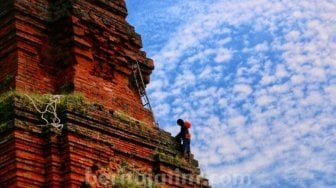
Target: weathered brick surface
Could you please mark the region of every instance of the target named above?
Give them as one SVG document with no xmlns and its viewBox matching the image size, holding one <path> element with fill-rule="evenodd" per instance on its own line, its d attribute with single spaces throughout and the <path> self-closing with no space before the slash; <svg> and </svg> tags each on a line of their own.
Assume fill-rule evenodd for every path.
<svg viewBox="0 0 336 188">
<path fill-rule="evenodd" d="M 1 134 L 0 143 L 0 171 L 0 185 L 8 187 L 15 187 L 17 181 L 16 170 L 16 163 L 14 145 L 14 139 L 13 132 L 7 131 L 6 131 Z"/>
<path fill-rule="evenodd" d="M 0 8 L 0 65 L 0 92 L 7 90 L 14 86 L 14 76 L 16 75 L 18 58 L 16 49 L 17 49 L 16 39 L 15 32 L 14 14 L 12 10 L 12 4 L 8 1 L 4 1 Z"/>
<path fill-rule="evenodd" d="M 84 114 L 72 111 L 64 111 L 62 117 L 62 121 L 65 125 L 60 135 L 54 133 L 50 127 L 43 127 L 39 126 L 42 122 L 32 105 L 28 105 L 20 99 L 15 101 L 13 106 L 15 114 L 14 119 L 8 122 L 6 127 L 1 126 L 0 133 L 1 141 L 0 148 L 1 155 L 0 162 L 1 168 L 0 185 L 16 187 L 79 187 L 85 180 L 85 176 L 88 170 L 93 164 L 100 163 L 104 165 L 117 161 L 125 161 L 129 164 L 133 164 L 135 168 L 139 168 L 144 172 L 151 173 L 153 177 L 157 174 L 162 174 L 173 177 L 173 181 L 188 182 L 184 184 L 180 184 L 172 183 L 166 179 L 162 179 L 167 186 L 172 187 L 199 187 L 206 181 L 199 177 L 200 172 L 197 163 L 193 158 L 189 164 L 183 160 L 176 162 L 176 156 L 179 152 L 176 143 L 169 133 L 159 129 L 151 129 L 144 127 L 140 127 L 117 117 L 109 111 L 104 110 L 92 109 Z M 183 176 L 183 174 L 190 174 L 193 178 L 189 185 L 189 179 Z M 165 156 L 158 157 L 158 151 Z M 207 187 L 206 183 L 203 187 Z"/>
<path fill-rule="evenodd" d="M 13 89 L 22 92 L 50 93 L 54 94 L 78 92 L 83 94 L 89 102 L 94 102 L 97 106 L 84 113 L 69 109 L 60 112 L 63 125 L 62 134 L 56 134 L 51 127 L 40 126 L 43 122 L 32 105 L 20 99 L 16 99 L 9 103 L 5 113 L 0 112 L 0 187 L 80 187 L 93 164 L 99 164 L 116 168 L 124 162 L 132 164 L 132 168 L 139 169 L 154 178 L 155 175 L 163 174 L 184 182 L 187 178 L 182 174 L 189 174 L 193 177 L 191 183 L 180 185 L 161 179 L 163 187 L 208 187 L 207 181 L 199 177 L 200 172 L 197 161 L 192 158 L 190 163 L 178 158 L 179 146 L 170 134 L 154 126 L 152 113 L 144 108 L 132 77 L 131 65 L 138 60 L 146 83 L 149 83 L 149 77 L 154 67 L 151 59 L 147 58 L 145 52 L 141 51 L 142 46 L 141 38 L 126 21 L 127 12 L 124 0 L 56 0 L 52 1 L 40 0 L 0 0 L 0 93 Z M 127 118 L 121 116 L 127 114 Z"/>
<path fill-rule="evenodd" d="M 12 88 L 19 90 L 43 93 L 82 92 L 89 100 L 99 102 L 112 109 L 126 112 L 135 118 L 153 125 L 152 114 L 143 108 L 140 97 L 131 79 L 131 64 L 139 60 L 144 77 L 145 82 L 149 83 L 149 76 L 153 68 L 153 61 L 147 58 L 144 51 L 139 50 L 142 46 L 140 37 L 126 21 L 127 12 L 125 6 L 125 2 L 121 0 L 114 1 L 68 0 L 49 1 L 41 0 L 32 1 L 24 0 L 10 0 L 3 2 L 0 6 L 0 26 L 0 65 L 1 71 L 0 76 L 1 90 Z M 9 82 L 7 77 L 10 75 L 16 78 Z"/>
</svg>

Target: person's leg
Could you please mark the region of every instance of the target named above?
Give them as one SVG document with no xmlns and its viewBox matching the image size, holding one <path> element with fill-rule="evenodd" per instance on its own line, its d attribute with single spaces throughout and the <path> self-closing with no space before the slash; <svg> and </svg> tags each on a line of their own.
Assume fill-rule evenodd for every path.
<svg viewBox="0 0 336 188">
<path fill-rule="evenodd" d="M 183 147 L 182 154 L 185 159 L 187 155 L 188 143 L 188 139 L 184 138 L 183 137 L 183 142 L 182 145 Z"/>
<path fill-rule="evenodd" d="M 186 148 L 187 158 L 190 163 L 191 154 L 190 145 L 190 139 L 187 139 L 187 144 Z"/>
<path fill-rule="evenodd" d="M 190 144 L 191 143 L 190 139 L 187 139 L 187 148 L 186 149 L 187 153 L 191 154 L 189 153 L 191 153 Z"/>
</svg>

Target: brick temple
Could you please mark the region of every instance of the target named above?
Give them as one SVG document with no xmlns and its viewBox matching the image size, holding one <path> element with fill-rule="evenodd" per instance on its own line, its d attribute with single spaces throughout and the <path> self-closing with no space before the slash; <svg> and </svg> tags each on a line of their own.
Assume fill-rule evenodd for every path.
<svg viewBox="0 0 336 188">
<path fill-rule="evenodd" d="M 142 46 L 141 37 L 126 20 L 127 12 L 124 0 L 0 0 L 0 187 L 128 187 L 133 182 L 138 183 L 137 187 L 209 187 L 207 180 L 201 177 L 197 161 L 192 158 L 188 161 L 180 157 L 179 145 L 170 134 L 157 127 L 153 113 L 150 108 L 145 108 L 137 81 L 146 85 L 150 80 L 150 75 L 154 68 L 153 61 L 146 57 L 146 53 L 141 50 Z M 58 108 L 52 106 L 46 107 L 49 98 L 45 94 L 59 96 Z M 129 182 L 116 184 L 116 178 L 123 174 L 131 174 Z M 56 115 L 62 127 L 57 130 L 51 121 L 55 123 Z M 45 107 L 49 110 L 43 115 L 36 109 Z M 136 64 L 139 72 L 133 72 Z"/>
</svg>

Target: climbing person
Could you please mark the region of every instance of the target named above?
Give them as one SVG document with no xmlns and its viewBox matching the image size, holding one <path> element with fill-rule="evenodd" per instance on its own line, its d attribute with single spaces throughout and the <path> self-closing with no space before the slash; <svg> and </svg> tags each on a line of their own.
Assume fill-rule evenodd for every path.
<svg viewBox="0 0 336 188">
<path fill-rule="evenodd" d="M 182 119 L 178 119 L 177 122 L 177 124 L 181 127 L 180 131 L 175 137 L 178 143 L 181 143 L 182 141 L 182 154 L 184 158 L 190 159 L 190 144 L 191 134 L 189 132 L 189 128 L 191 127 L 191 123 L 188 121 L 183 121 Z"/>
</svg>

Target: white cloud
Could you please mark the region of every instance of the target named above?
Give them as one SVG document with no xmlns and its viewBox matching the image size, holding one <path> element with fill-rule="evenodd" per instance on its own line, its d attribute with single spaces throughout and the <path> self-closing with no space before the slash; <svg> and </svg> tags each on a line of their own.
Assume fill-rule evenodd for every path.
<svg viewBox="0 0 336 188">
<path fill-rule="evenodd" d="M 300 32 L 295 30 L 293 31 L 291 31 L 288 33 L 287 34 L 285 37 L 287 41 L 291 41 L 296 42 L 300 39 Z M 296 15 L 300 14 L 299 12 L 295 12 Z"/>
<path fill-rule="evenodd" d="M 304 76 L 300 74 L 301 75 L 293 75 L 291 78 L 292 83 L 297 84 L 299 84 L 303 82 L 305 78 L 304 77 Z"/>
<path fill-rule="evenodd" d="M 238 84 L 234 86 L 233 91 L 237 92 L 242 93 L 245 95 L 249 95 L 252 91 L 252 89 L 249 85 L 243 84 Z"/>
<path fill-rule="evenodd" d="M 280 93 L 284 93 L 288 91 L 288 85 L 282 84 L 280 85 L 274 85 L 270 87 L 268 91 L 271 93 L 275 93 L 273 94 Z"/>
<path fill-rule="evenodd" d="M 260 84 L 265 85 L 269 84 L 275 81 L 276 79 L 276 77 L 271 75 L 263 75 L 262 80 L 261 78 Z"/>
<path fill-rule="evenodd" d="M 201 79 L 205 79 L 209 76 L 210 77 L 212 77 L 208 75 L 211 75 L 212 71 L 212 68 L 210 66 L 206 66 L 202 72 L 200 73 L 199 78 Z"/>
<path fill-rule="evenodd" d="M 157 113 L 157 115 L 161 116 L 165 116 L 169 115 L 170 110 L 170 106 L 167 104 L 160 104 L 162 105 L 157 105 L 155 106 L 155 110 Z"/>
<path fill-rule="evenodd" d="M 227 37 L 227 38 L 222 39 L 217 42 L 217 43 L 219 46 L 223 46 L 232 41 L 232 38 L 231 37 Z"/>
<path fill-rule="evenodd" d="M 214 60 L 217 63 L 221 63 L 226 62 L 230 60 L 232 58 L 233 54 L 230 50 L 223 48 L 219 48 L 221 49 L 218 49 L 216 56 Z"/>
<path fill-rule="evenodd" d="M 262 106 L 267 105 L 275 100 L 274 99 L 274 98 L 268 95 L 261 95 L 263 96 L 259 96 L 256 100 L 256 104 L 259 106 Z"/>
<path fill-rule="evenodd" d="M 158 101 L 162 101 L 166 99 L 169 94 L 166 92 L 158 91 L 153 92 L 151 93 L 151 97 L 154 97 L 152 98 Z"/>
<path fill-rule="evenodd" d="M 244 125 L 246 120 L 245 117 L 241 116 L 233 116 L 235 117 L 231 117 L 228 121 L 228 124 L 235 126 L 240 126 Z"/>
<path fill-rule="evenodd" d="M 267 51 L 269 48 L 267 43 L 265 42 L 258 44 L 254 47 L 253 51 L 259 53 L 260 52 Z"/>
<path fill-rule="evenodd" d="M 324 89 L 325 91 L 328 95 L 327 95 L 331 102 L 332 101 L 336 101 L 336 85 L 331 85 L 333 86 L 328 86 Z"/>
</svg>

